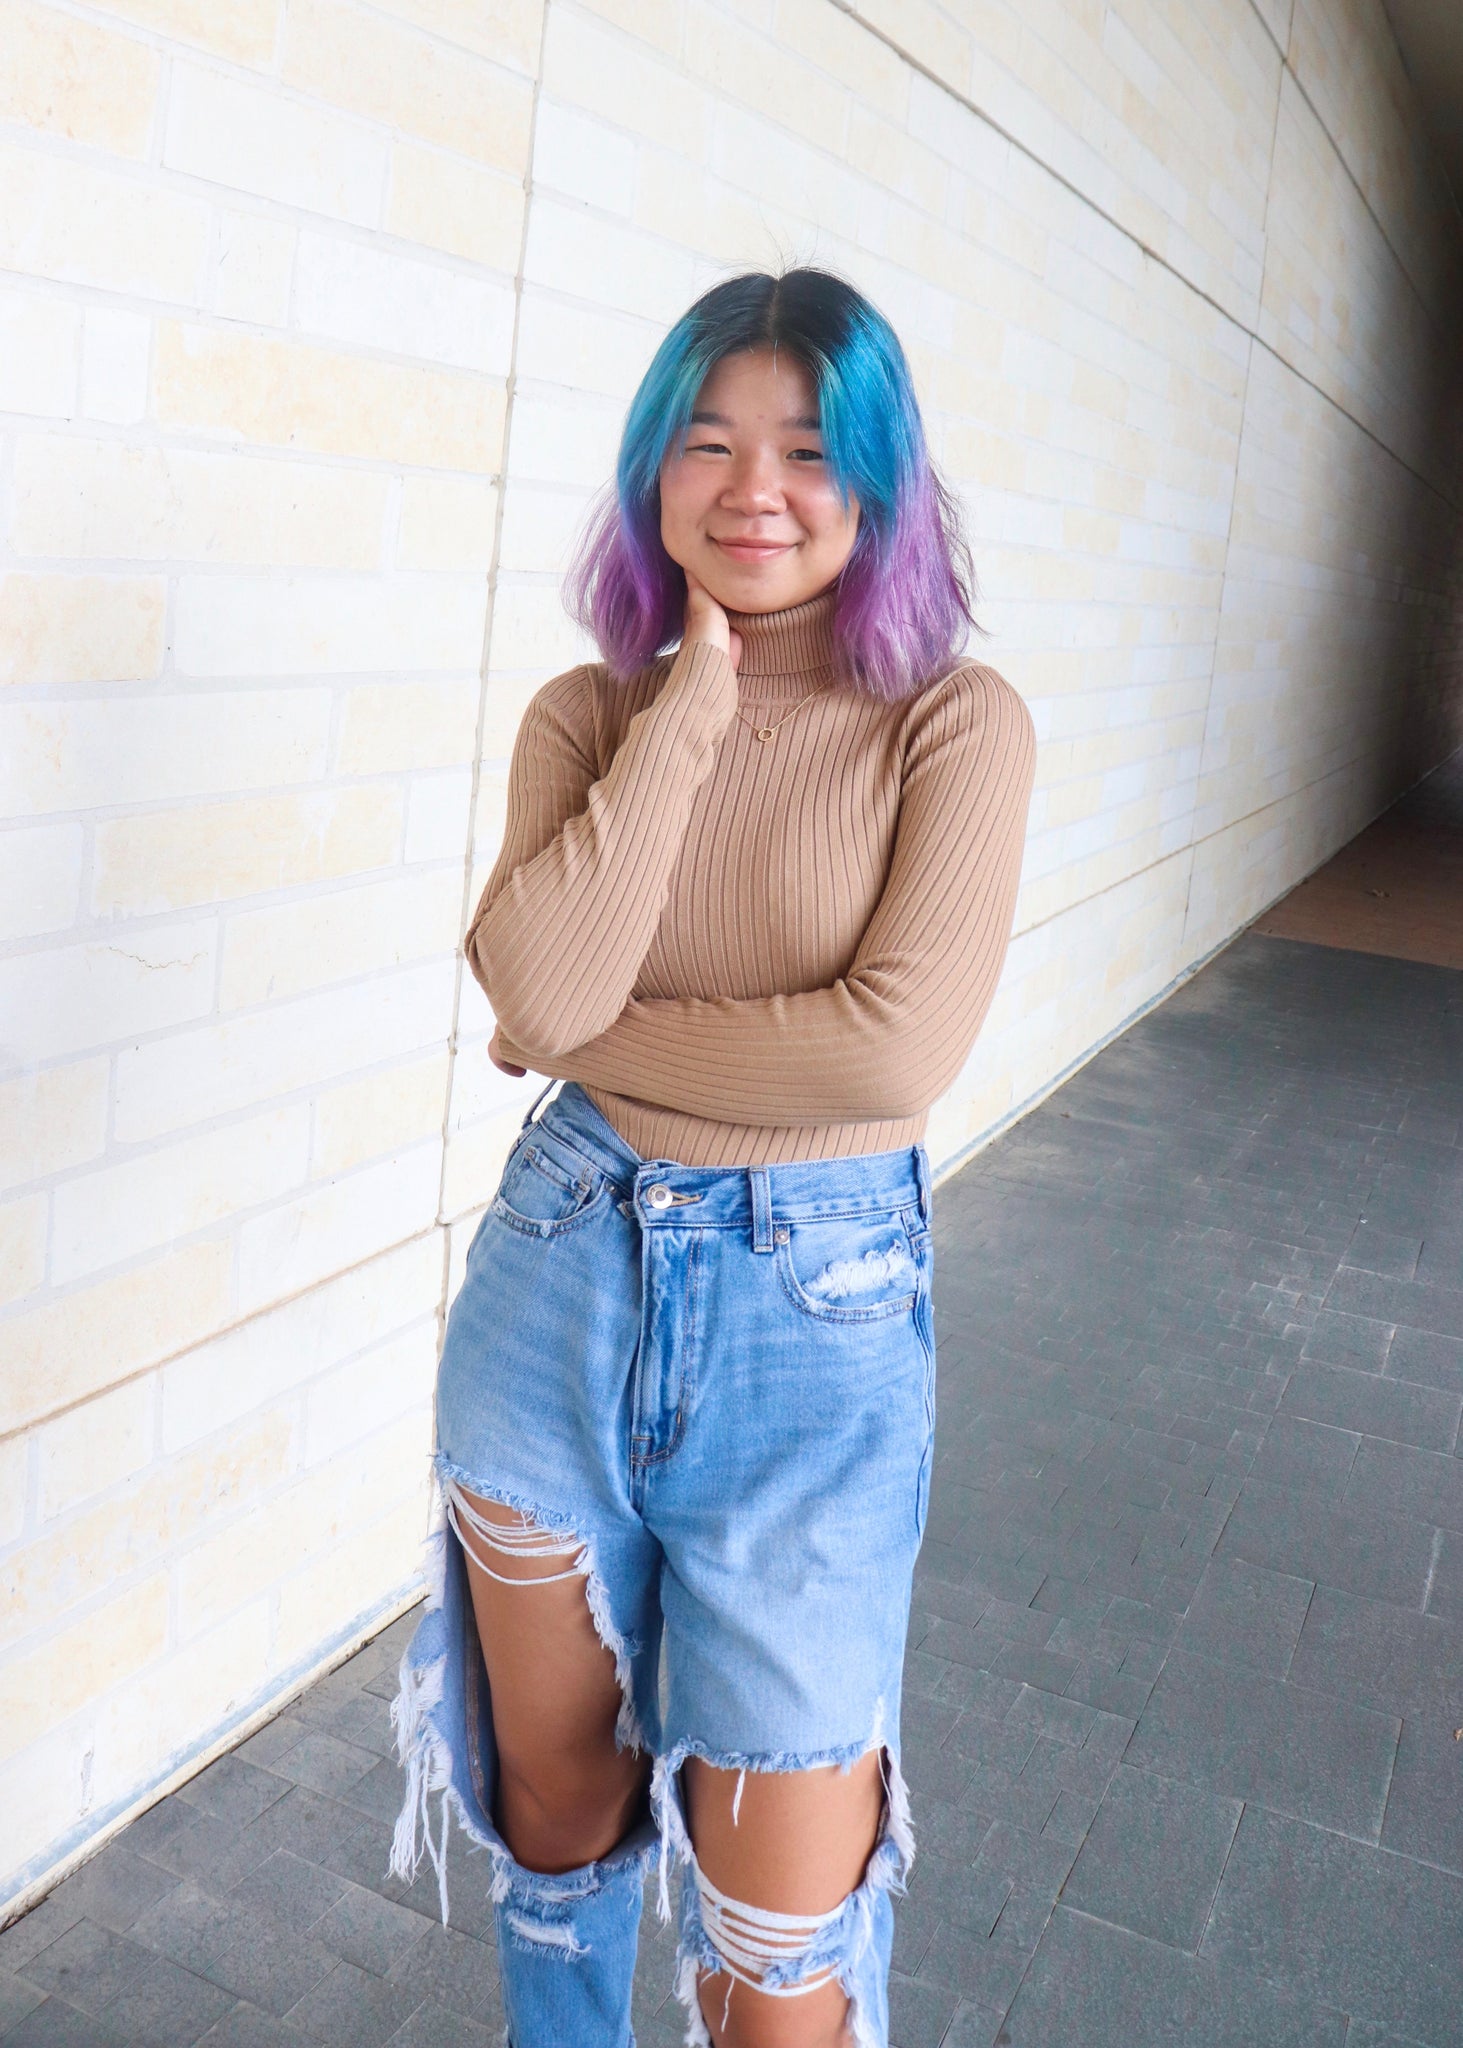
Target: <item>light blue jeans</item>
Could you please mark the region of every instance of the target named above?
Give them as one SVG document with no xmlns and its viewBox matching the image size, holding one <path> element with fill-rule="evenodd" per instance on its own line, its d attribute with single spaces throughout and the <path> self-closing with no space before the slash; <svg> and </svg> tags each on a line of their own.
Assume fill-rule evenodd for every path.
<svg viewBox="0 0 1463 2048">
<path fill-rule="evenodd" d="M 739 1953 L 744 1979 L 772 1992 L 835 1975 L 848 1995 L 858 2048 L 885 2048 L 892 1890 L 902 1890 L 913 1846 L 899 1758 L 900 1683 L 912 1574 L 928 1504 L 935 1400 L 930 1179 L 924 1147 L 758 1168 L 697 1168 L 638 1157 L 572 1082 L 536 1120 L 531 1109 L 470 1250 L 465 1280 L 451 1310 L 437 1386 L 437 1482 L 442 1501 L 427 1609 L 404 1659 L 394 1715 L 407 1786 L 392 1868 L 408 1879 L 429 1852 L 445 1889 L 445 1840 L 450 1817 L 489 1852 L 510 2048 L 632 2048 L 631 1995 L 644 1874 L 659 1862 L 661 1915 L 669 1917 L 669 1863 L 682 1865 L 679 1992 L 688 2009 L 688 2043 L 708 2043 L 696 1983 Z M 460 1543 L 461 1488 L 523 1511 L 582 1575 L 599 1636 L 614 1656 L 622 1694 L 618 1741 L 654 1756 L 650 1817 L 602 1861 L 552 1877 L 519 1866 L 493 1823 L 496 1772 L 492 1717 Z M 677 1776 L 690 1754 L 733 1772 L 850 1765 L 878 1749 L 887 1793 L 878 1839 L 859 1887 L 790 1949 L 786 1930 L 741 1955 L 694 1859 Z"/>
</svg>

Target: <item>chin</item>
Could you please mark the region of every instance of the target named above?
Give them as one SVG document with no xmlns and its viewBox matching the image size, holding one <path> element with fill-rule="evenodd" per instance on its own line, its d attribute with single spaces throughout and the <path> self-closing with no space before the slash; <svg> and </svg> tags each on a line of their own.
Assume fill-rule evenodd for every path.
<svg viewBox="0 0 1463 2048">
<path fill-rule="evenodd" d="M 777 576 L 749 567 L 729 573 L 725 561 L 719 561 L 705 569 L 698 567 L 695 572 L 713 598 L 725 609 L 749 614 L 766 613 L 787 609 L 804 602 L 817 593 L 816 589 L 802 587 L 802 583 L 790 584 Z"/>
</svg>

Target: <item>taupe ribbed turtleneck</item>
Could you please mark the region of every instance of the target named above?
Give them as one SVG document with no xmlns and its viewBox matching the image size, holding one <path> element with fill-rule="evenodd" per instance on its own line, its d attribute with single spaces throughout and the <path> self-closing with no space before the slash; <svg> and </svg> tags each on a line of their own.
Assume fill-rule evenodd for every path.
<svg viewBox="0 0 1463 2048">
<path fill-rule="evenodd" d="M 779 614 L 730 616 L 743 641 L 739 671 L 706 643 L 691 644 L 618 685 L 595 663 L 554 678 L 530 702 L 514 748 L 503 846 L 467 936 L 468 960 L 495 1008 L 505 1057 L 541 1072 L 580 1081 L 605 1116 L 641 1156 L 699 1164 L 754 1164 L 885 1150 L 922 1137 L 929 1107 L 960 1071 L 994 993 L 1012 921 L 1034 762 L 1033 728 L 1022 701 L 993 669 L 968 663 L 913 698 L 887 705 L 836 681 L 831 591 Z M 754 733 L 796 712 L 768 741 Z"/>
</svg>

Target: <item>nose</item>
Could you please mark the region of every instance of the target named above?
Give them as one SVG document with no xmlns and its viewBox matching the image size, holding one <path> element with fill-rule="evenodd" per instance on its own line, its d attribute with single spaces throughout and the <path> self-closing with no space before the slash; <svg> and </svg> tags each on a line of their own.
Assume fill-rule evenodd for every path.
<svg viewBox="0 0 1463 2048">
<path fill-rule="evenodd" d="M 739 456 L 722 495 L 722 506 L 745 516 L 781 511 L 785 505 L 775 454 L 768 450 L 747 450 Z"/>
</svg>

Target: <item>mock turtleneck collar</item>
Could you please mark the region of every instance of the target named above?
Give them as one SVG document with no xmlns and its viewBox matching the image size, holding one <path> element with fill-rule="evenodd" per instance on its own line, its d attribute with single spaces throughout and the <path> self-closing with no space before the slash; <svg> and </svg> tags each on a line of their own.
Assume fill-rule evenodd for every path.
<svg viewBox="0 0 1463 2048">
<path fill-rule="evenodd" d="M 768 613 L 727 612 L 729 625 L 743 637 L 738 677 L 742 696 L 786 699 L 827 685 L 834 666 L 833 639 L 834 591 L 831 587 L 799 605 Z"/>
</svg>

